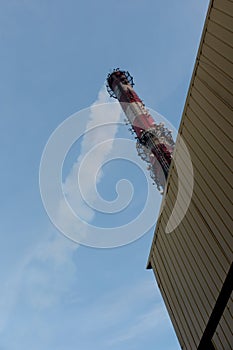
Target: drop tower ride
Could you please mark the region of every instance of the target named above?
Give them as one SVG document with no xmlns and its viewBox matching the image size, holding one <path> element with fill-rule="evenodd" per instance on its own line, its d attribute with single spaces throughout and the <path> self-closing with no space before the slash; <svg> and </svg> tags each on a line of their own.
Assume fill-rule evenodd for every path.
<svg viewBox="0 0 233 350">
<path fill-rule="evenodd" d="M 142 101 L 133 89 L 134 84 L 132 76 L 126 71 L 121 70 L 119 68 L 112 70 L 114 71 L 107 76 L 107 89 L 111 97 L 117 98 L 127 118 L 125 122 L 131 126 L 130 130 L 134 133 L 137 140 L 136 146 L 139 156 L 148 163 L 148 170 L 150 170 L 150 174 L 159 191 L 163 192 L 168 174 L 174 148 L 174 143 L 171 131 L 166 128 L 163 123 L 156 123 Z"/>
</svg>

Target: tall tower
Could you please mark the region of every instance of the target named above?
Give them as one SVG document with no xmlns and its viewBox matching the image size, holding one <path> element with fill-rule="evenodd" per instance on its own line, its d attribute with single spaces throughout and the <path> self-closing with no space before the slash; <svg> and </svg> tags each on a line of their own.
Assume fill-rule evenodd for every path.
<svg viewBox="0 0 233 350">
<path fill-rule="evenodd" d="M 131 125 L 130 129 L 136 136 L 137 142 L 136 146 L 139 156 L 148 163 L 148 169 L 152 178 L 157 186 L 158 190 L 162 192 L 165 186 L 172 157 L 174 146 L 174 142 L 171 134 L 171 130 L 166 129 L 163 123 L 156 124 L 156 123 L 145 106 L 142 101 L 134 91 L 133 86 L 134 85 L 132 76 L 127 71 L 123 71 L 118 68 L 113 70 L 114 71 L 107 76 L 107 89 L 111 97 L 118 99 L 127 118 L 126 123 Z"/>
</svg>

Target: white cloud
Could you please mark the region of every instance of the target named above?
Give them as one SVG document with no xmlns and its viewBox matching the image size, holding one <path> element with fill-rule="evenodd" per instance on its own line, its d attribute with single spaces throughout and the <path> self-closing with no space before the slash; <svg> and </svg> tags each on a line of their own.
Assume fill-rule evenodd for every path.
<svg viewBox="0 0 233 350">
<path fill-rule="evenodd" d="M 5 283 L 0 286 L 0 333 L 6 327 L 19 301 L 23 299 L 32 307 L 38 309 L 48 308 L 60 301 L 71 288 L 76 268 L 73 259 L 73 255 L 79 245 L 69 240 L 54 230 L 42 238 L 38 245 L 37 245 L 26 254 Z M 89 222 L 95 215 L 94 211 L 85 204 L 80 194 L 75 191 L 77 184 L 77 170 L 80 162 L 87 152 L 96 144 L 106 140 L 106 138 L 114 138 L 117 131 L 117 125 L 114 125 L 106 130 L 103 128 L 96 129 L 94 133 L 88 133 L 84 136 L 81 147 L 81 153 L 73 167 L 64 184 L 64 190 L 68 199 L 75 202 L 80 216 Z M 99 125 L 108 121 L 117 121 L 120 117 L 120 108 L 115 104 L 107 105 L 105 109 L 108 115 L 100 113 L 95 107 L 97 104 L 110 102 L 105 89 L 101 88 L 97 99 L 91 107 L 91 113 L 87 128 L 91 128 Z M 107 155 L 111 150 L 112 144 L 107 147 L 103 148 L 101 154 L 96 154 L 87 172 L 95 171 L 102 163 Z M 60 220 L 65 220 L 68 224 L 72 225 L 69 211 L 65 210 L 64 202 L 61 201 L 59 209 Z M 86 185 L 88 189 L 88 175 Z M 99 181 L 102 174 L 100 172 Z"/>
<path fill-rule="evenodd" d="M 87 131 L 84 135 L 82 140 L 80 153 L 70 172 L 63 183 L 63 192 L 66 198 L 62 198 L 59 205 L 58 220 L 60 227 L 66 227 L 69 233 L 69 228 L 75 228 L 76 233 L 80 229 L 79 235 L 86 235 L 85 231 L 87 228 L 82 225 L 77 228 L 77 223 L 72 216 L 71 211 L 67 208 L 66 199 L 76 215 L 86 222 L 91 222 L 95 216 L 95 211 L 87 205 L 86 201 L 92 205 L 97 201 L 97 194 L 94 189 L 96 185 L 101 179 L 103 175 L 101 168 L 106 158 L 111 151 L 118 128 L 117 122 L 120 120 L 121 112 L 120 106 L 114 103 L 110 103 L 110 98 L 104 86 L 100 91 L 97 99 L 90 108 L 90 118 L 86 126 Z M 81 163 L 88 152 L 91 152 L 90 160 L 85 165 L 85 177 L 83 182 L 82 180 L 82 195 L 78 183 L 78 173 Z M 96 106 L 104 103 L 104 108 L 96 108 Z M 96 174 L 96 183 L 93 183 L 93 174 Z M 93 149 L 97 145 L 101 146 L 97 149 Z M 107 144 L 105 140 L 111 140 Z"/>
</svg>

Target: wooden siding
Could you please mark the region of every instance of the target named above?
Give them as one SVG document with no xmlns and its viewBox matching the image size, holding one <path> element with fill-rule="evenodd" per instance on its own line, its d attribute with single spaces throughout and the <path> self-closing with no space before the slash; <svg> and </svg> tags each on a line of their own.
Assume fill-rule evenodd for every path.
<svg viewBox="0 0 233 350">
<path fill-rule="evenodd" d="M 189 350 L 197 349 L 214 307 L 232 262 L 233 252 L 232 220 L 233 208 L 232 172 L 233 166 L 233 41 L 233 2 L 229 0 L 213 0 L 210 4 L 197 58 L 182 118 L 173 161 L 169 174 L 166 192 L 163 199 L 163 210 L 158 221 L 149 259 L 149 263 L 153 269 L 160 289 L 182 348 Z M 184 189 L 183 194 L 176 206 L 176 215 L 175 219 L 178 225 L 169 235 L 165 233 L 167 224 L 176 202 L 179 181 L 175 166 L 176 160 L 181 150 L 180 137 L 184 140 L 191 157 L 194 173 L 194 184 L 192 200 L 185 216 L 182 221 L 183 209 L 186 199 L 186 194 L 191 183 L 190 174 L 184 161 L 183 185 Z M 213 337 L 213 343 L 217 350 L 230 349 L 232 338 L 232 299 L 230 299 Z"/>
<path fill-rule="evenodd" d="M 232 349 L 233 345 L 233 331 L 232 327 L 233 309 L 233 295 L 231 295 L 231 297 L 225 309 L 218 326 L 212 340 L 213 343 L 218 350 L 223 350 Z"/>
</svg>

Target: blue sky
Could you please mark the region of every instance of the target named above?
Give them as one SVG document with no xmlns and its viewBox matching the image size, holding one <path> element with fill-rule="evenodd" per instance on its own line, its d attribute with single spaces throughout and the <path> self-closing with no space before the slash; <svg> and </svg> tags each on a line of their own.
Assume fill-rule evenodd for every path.
<svg viewBox="0 0 233 350">
<path fill-rule="evenodd" d="M 42 153 L 48 139 L 56 127 L 69 116 L 82 109 L 89 107 L 96 101 L 110 69 L 120 67 L 130 71 L 136 83 L 135 89 L 147 105 L 166 117 L 175 127 L 179 125 L 199 43 L 208 4 L 207 0 L 179 0 L 175 1 L 139 0 L 64 1 L 2 0 L 0 17 L 1 73 L 0 93 L 1 99 L 0 107 L 2 124 L 1 147 L 1 175 L 2 193 L 0 250 L 0 350 L 30 349 L 39 350 L 107 349 L 138 350 L 142 347 L 167 350 L 177 350 L 179 346 L 152 272 L 145 269 L 153 235 L 153 229 L 134 243 L 114 249 L 95 249 L 73 243 L 58 232 L 51 223 L 42 204 L 39 188 L 39 166 Z M 115 197 L 111 187 L 128 169 L 122 163 L 115 163 L 104 168 L 98 190 L 109 200 Z M 137 189 L 129 217 L 144 195 L 141 174 L 129 169 L 128 175 L 135 174 L 132 181 Z M 73 163 L 78 156 L 79 148 L 74 146 L 68 156 L 65 172 L 69 173 Z M 157 215 L 161 200 L 155 188 L 154 206 L 150 213 Z M 109 216 L 95 218 L 100 226 L 109 221 Z"/>
</svg>

